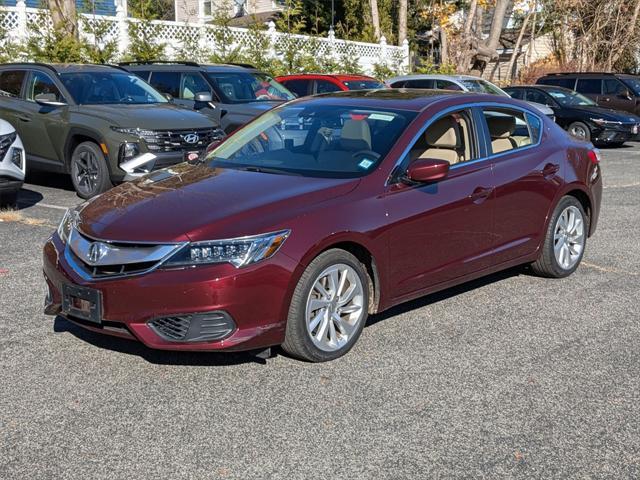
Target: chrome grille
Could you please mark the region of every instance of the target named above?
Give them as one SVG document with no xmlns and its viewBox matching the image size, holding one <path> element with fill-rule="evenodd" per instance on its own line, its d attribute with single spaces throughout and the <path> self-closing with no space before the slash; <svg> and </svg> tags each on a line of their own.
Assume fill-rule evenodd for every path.
<svg viewBox="0 0 640 480">
<path fill-rule="evenodd" d="M 151 271 L 181 248 L 184 244 L 156 244 L 101 241 L 91 238 L 81 233 L 75 228 L 71 231 L 65 253 L 65 257 L 71 266 L 84 278 L 90 280 L 104 279 L 122 276 L 142 274 Z"/>
<path fill-rule="evenodd" d="M 166 130 L 157 130 L 150 132 L 145 132 L 141 134 L 150 152 L 168 152 L 198 150 L 203 150 L 211 143 L 222 139 L 225 134 L 220 128 L 204 128 L 202 129 Z"/>
</svg>

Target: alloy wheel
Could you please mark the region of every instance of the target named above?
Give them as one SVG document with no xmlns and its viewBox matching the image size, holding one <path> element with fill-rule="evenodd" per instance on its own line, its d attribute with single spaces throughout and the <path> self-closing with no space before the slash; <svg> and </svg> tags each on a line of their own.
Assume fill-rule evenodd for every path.
<svg viewBox="0 0 640 480">
<path fill-rule="evenodd" d="M 561 212 L 557 219 L 554 231 L 554 250 L 555 258 L 559 266 L 565 270 L 571 270 L 579 261 L 585 246 L 585 226 L 583 216 L 579 209 L 576 206 L 570 205 Z"/>
<path fill-rule="evenodd" d="M 99 173 L 98 160 L 93 152 L 87 149 L 83 149 L 76 152 L 72 159 L 72 173 L 76 186 L 80 193 L 87 195 L 91 195 L 95 190 L 98 183 L 98 177 Z"/>
<path fill-rule="evenodd" d="M 331 352 L 341 349 L 350 342 L 366 312 L 363 306 L 364 294 L 362 282 L 359 276 L 351 266 L 344 264 L 335 264 L 325 269 L 315 280 L 307 299 L 306 310 L 306 322 L 307 332 L 315 346 L 324 351 Z"/>
<path fill-rule="evenodd" d="M 587 137 L 587 132 L 584 127 L 583 127 L 579 125 L 574 125 L 570 128 L 569 133 L 573 136 L 582 139 L 586 139 Z"/>
</svg>

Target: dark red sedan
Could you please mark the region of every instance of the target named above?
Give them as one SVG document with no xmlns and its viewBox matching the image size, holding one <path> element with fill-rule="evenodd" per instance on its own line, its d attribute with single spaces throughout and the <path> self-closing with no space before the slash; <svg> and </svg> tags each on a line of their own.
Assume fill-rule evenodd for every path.
<svg viewBox="0 0 640 480">
<path fill-rule="evenodd" d="M 372 77 L 362 75 L 342 74 L 295 74 L 277 77 L 276 80 L 299 97 L 317 94 L 328 93 L 351 90 L 378 89 L 382 89 L 387 88 L 384 83 Z"/>
<path fill-rule="evenodd" d="M 525 103 L 506 98 L 444 91 L 381 90 L 339 93 L 297 100 L 267 112 L 233 134 L 198 165 L 185 164 L 154 172 L 134 182 L 121 185 L 67 213 L 44 248 L 44 272 L 48 287 L 46 313 L 60 315 L 91 330 L 138 340 L 151 348 L 179 350 L 255 350 L 281 344 L 289 354 L 312 361 L 326 361 L 343 355 L 355 344 L 369 316 L 402 302 L 516 265 L 531 264 L 533 272 L 550 277 L 566 277 L 579 266 L 588 238 L 596 229 L 602 189 L 599 155 L 591 144 L 570 138 L 561 128 Z"/>
</svg>

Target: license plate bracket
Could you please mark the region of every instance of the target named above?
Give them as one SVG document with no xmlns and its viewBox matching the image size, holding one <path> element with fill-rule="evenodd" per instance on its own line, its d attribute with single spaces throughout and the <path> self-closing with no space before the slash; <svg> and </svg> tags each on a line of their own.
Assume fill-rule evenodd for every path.
<svg viewBox="0 0 640 480">
<path fill-rule="evenodd" d="M 62 312 L 71 316 L 97 324 L 101 324 L 102 320 L 102 295 L 99 290 L 73 285 L 63 284 L 62 291 Z"/>
</svg>

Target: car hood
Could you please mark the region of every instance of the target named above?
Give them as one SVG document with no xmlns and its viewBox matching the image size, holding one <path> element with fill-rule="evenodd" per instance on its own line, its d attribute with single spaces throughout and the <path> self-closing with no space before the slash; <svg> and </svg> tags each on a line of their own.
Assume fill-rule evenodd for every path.
<svg viewBox="0 0 640 480">
<path fill-rule="evenodd" d="M 263 233 L 278 228 L 290 228 L 294 217 L 307 213 L 310 207 L 346 194 L 357 186 L 359 179 L 331 179 L 260 173 L 195 165 L 181 164 L 171 168 L 154 172 L 135 181 L 122 184 L 82 205 L 80 215 L 81 231 L 95 238 L 113 241 L 166 242 L 221 239 Z"/>
<path fill-rule="evenodd" d="M 606 108 L 597 106 L 574 106 L 572 107 L 566 107 L 567 110 L 572 110 L 576 112 L 584 114 L 585 116 L 590 115 L 597 115 L 597 118 L 601 118 L 605 120 L 609 120 L 623 122 L 640 122 L 640 117 L 628 113 Z"/>
<path fill-rule="evenodd" d="M 170 103 L 162 104 L 136 105 L 119 104 L 113 105 L 82 105 L 77 108 L 80 113 L 100 117 L 116 126 L 125 128 L 130 127 L 138 127 L 151 130 L 158 129 L 193 128 L 207 128 L 213 125 L 212 121 L 207 117 L 199 113 Z"/>
</svg>

